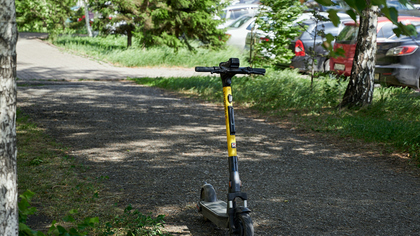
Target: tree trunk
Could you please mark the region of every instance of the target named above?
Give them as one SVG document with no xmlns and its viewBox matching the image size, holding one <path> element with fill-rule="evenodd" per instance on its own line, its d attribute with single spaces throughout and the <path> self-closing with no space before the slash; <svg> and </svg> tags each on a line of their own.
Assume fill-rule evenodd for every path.
<svg viewBox="0 0 420 236">
<path fill-rule="evenodd" d="M 15 4 L 14 0 L 0 0 L 0 4 L 3 8 L 0 12 L 0 235 L 9 236 L 18 236 L 18 231 L 17 180 L 17 169 L 16 124 L 16 99 L 17 95 L 16 82 L 16 52 L 17 34 L 16 19 Z"/>
<path fill-rule="evenodd" d="M 377 26 L 378 6 L 371 6 L 363 10 L 360 20 L 359 30 L 357 38 L 357 44 L 349 83 L 340 106 L 341 108 L 346 107 L 350 108 L 353 107 L 362 107 L 371 104 L 373 95 L 374 85 L 375 58 L 377 49 L 376 43 L 377 33 Z M 367 0 L 367 5 L 371 5 L 369 0 Z"/>
<path fill-rule="evenodd" d="M 132 35 L 133 37 L 132 33 L 133 27 L 130 26 L 128 27 L 126 33 L 127 31 L 127 48 L 131 47 L 132 45 Z"/>
<path fill-rule="evenodd" d="M 93 37 L 92 31 L 90 25 L 90 21 L 88 5 L 88 0 L 84 0 L 86 1 L 83 1 L 85 12 L 85 20 L 88 33 L 89 38 L 90 37 Z"/>
</svg>

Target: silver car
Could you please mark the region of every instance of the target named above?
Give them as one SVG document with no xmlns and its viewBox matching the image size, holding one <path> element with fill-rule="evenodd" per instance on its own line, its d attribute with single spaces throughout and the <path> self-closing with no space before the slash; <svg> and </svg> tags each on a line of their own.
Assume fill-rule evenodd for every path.
<svg viewBox="0 0 420 236">
<path fill-rule="evenodd" d="M 241 50 L 243 50 L 245 46 L 245 40 L 247 35 L 251 30 L 253 26 L 256 19 L 256 17 L 252 14 L 247 14 L 249 15 L 244 15 L 233 22 L 227 27 L 226 34 L 228 35 L 228 39 L 226 43 L 228 45 L 233 46 Z"/>
</svg>

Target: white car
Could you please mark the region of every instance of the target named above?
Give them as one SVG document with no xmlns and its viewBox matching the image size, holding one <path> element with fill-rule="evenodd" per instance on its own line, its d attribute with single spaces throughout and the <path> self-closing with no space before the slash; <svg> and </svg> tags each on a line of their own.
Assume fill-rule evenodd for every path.
<svg viewBox="0 0 420 236">
<path fill-rule="evenodd" d="M 226 30 L 225 34 L 228 35 L 228 39 L 226 43 L 228 45 L 233 46 L 241 50 L 243 50 L 245 46 L 245 41 L 247 34 L 251 31 L 253 26 L 256 19 L 256 17 L 252 14 L 247 14 L 249 15 L 244 15 L 239 18 L 228 26 Z"/>
<path fill-rule="evenodd" d="M 217 28 L 225 28 L 231 24 L 233 22 L 242 16 L 248 14 L 253 14 L 255 15 L 258 11 L 261 5 L 257 4 L 244 4 L 238 3 L 225 8 L 222 11 L 216 18 L 217 19 L 221 19 L 226 21 Z"/>
</svg>

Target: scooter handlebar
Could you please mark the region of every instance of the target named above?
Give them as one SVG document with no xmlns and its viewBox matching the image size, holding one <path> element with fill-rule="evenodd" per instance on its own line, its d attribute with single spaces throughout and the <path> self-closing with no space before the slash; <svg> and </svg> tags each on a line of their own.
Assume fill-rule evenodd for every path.
<svg viewBox="0 0 420 236">
<path fill-rule="evenodd" d="M 237 68 L 219 67 L 195 67 L 195 71 L 198 72 L 211 72 L 212 74 L 215 73 L 224 73 L 243 74 L 253 74 L 264 75 L 266 71 L 265 69 L 261 68 L 241 67 Z"/>
<path fill-rule="evenodd" d="M 195 71 L 198 72 L 212 72 L 218 69 L 218 67 L 195 67 Z"/>
</svg>

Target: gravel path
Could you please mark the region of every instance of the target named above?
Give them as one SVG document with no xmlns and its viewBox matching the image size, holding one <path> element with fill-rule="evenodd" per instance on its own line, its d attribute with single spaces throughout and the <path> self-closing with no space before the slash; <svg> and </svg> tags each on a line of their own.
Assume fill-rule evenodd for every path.
<svg viewBox="0 0 420 236">
<path fill-rule="evenodd" d="M 121 203 L 130 203 L 141 211 L 167 215 L 168 229 L 179 231 L 178 235 L 226 235 L 226 230 L 217 228 L 208 222 L 204 222 L 195 209 L 200 187 L 206 181 L 214 186 L 221 199 L 225 197 L 227 174 L 227 156 L 224 126 L 224 115 L 222 107 L 178 97 L 163 90 L 141 86 L 125 81 L 83 81 L 71 80 L 60 82 L 48 81 L 37 78 L 27 69 L 28 76 L 19 80 L 18 94 L 18 105 L 55 138 L 66 146 L 71 147 L 72 155 L 91 167 L 92 175 L 109 177 L 108 191 L 120 196 Z M 236 117 L 239 166 L 244 191 L 248 193 L 256 235 L 420 235 L 420 179 L 410 171 L 394 167 L 393 163 L 374 151 L 365 153 L 362 148 L 356 148 L 352 151 L 323 139 L 302 134 L 295 130 L 268 123 L 263 120 L 247 117 L 244 112 L 238 111 Z M 39 59 L 30 62 L 35 70 Z M 25 39 L 25 43 L 40 43 L 39 41 Z M 17 58 L 22 58 L 25 52 L 21 50 Z M 72 70 L 60 65 L 62 71 Z M 21 73 L 20 68 L 18 61 L 18 78 Z M 77 62 L 69 61 L 69 66 Z M 60 80 L 60 72 L 55 77 Z"/>
</svg>

